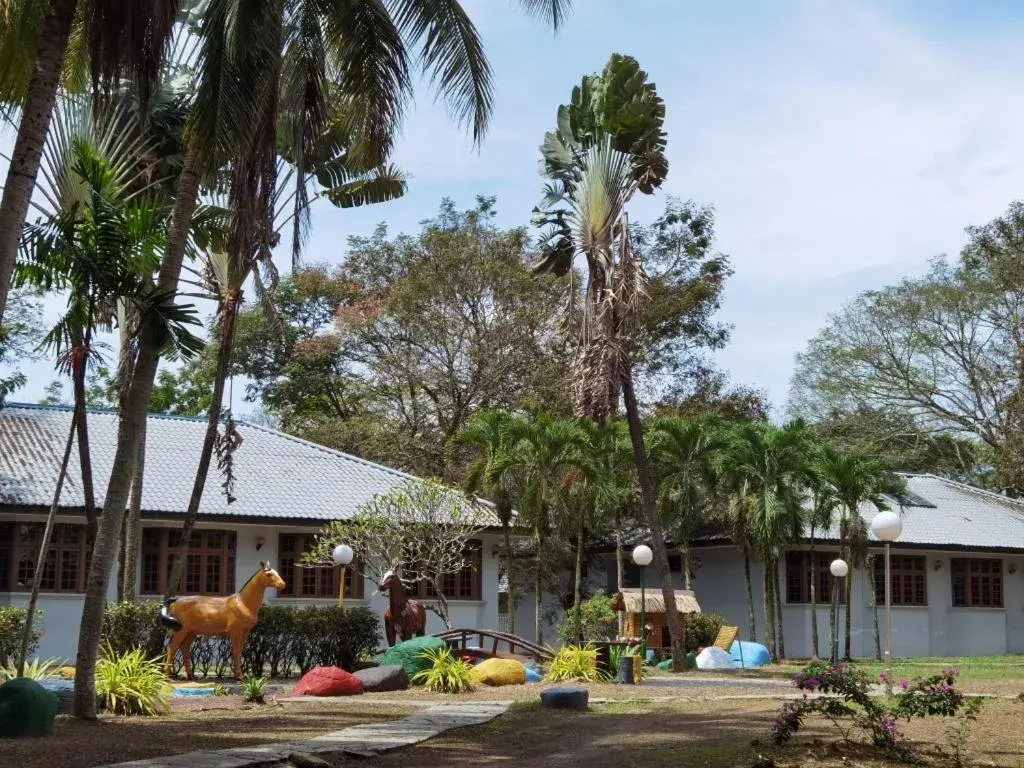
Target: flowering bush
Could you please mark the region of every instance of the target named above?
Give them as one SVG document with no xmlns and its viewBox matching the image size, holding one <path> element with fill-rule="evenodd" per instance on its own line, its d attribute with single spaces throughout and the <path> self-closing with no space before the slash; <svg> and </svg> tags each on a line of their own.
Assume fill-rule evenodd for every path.
<svg viewBox="0 0 1024 768">
<path fill-rule="evenodd" d="M 775 744 L 784 744 L 799 730 L 806 716 L 813 713 L 822 715 L 831 720 L 847 739 L 852 728 L 858 728 L 867 734 L 874 745 L 893 753 L 903 760 L 913 759 L 916 755 L 897 726 L 900 721 L 918 717 L 937 716 L 954 717 L 960 714 L 976 713 L 980 703 L 979 699 L 968 700 L 966 696 L 955 688 L 958 671 L 954 668 L 943 669 L 939 674 L 901 682 L 895 695 L 891 697 L 872 695 L 870 679 L 865 672 L 847 664 L 829 665 L 815 662 L 793 677 L 795 686 L 804 691 L 803 699 L 785 704 L 771 727 Z M 878 679 L 882 684 L 891 682 L 884 673 Z M 811 698 L 810 693 L 821 694 Z"/>
</svg>

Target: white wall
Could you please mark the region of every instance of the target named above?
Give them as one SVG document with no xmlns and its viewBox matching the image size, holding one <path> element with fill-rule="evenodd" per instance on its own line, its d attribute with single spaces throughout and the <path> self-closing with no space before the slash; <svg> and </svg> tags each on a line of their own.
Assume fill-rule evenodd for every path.
<svg viewBox="0 0 1024 768">
<path fill-rule="evenodd" d="M 40 595 L 38 606 L 43 612 L 44 631 L 37 654 L 41 658 L 57 657 L 71 660 L 75 658 L 83 597 L 75 594 L 44 594 Z M 310 533 L 310 528 L 263 525 L 229 525 L 204 522 L 197 525 L 198 530 L 236 530 L 236 590 L 259 568 L 260 561 L 266 561 L 275 567 L 278 555 L 278 536 L 282 533 Z M 499 563 L 493 552 L 501 537 L 489 533 L 478 536 L 482 542 L 482 601 L 449 601 L 450 618 L 453 628 L 498 629 L 498 597 Z M 365 605 L 382 617 L 388 605 L 387 594 L 377 594 L 376 583 L 368 577 L 364 584 L 364 600 L 345 600 L 345 606 Z M 265 601 L 296 605 L 311 604 L 333 604 L 335 600 L 278 598 L 275 590 L 268 590 Z M 0 604 L 25 605 L 29 596 L 24 593 L 0 593 Z M 428 612 L 427 634 L 443 631 L 443 624 L 435 614 Z M 144 527 L 180 527 L 180 523 L 145 521 Z M 116 573 L 112 576 L 107 600 L 116 600 Z M 258 538 L 265 540 L 263 546 L 257 551 Z M 58 521 L 81 523 L 79 518 Z"/>
</svg>

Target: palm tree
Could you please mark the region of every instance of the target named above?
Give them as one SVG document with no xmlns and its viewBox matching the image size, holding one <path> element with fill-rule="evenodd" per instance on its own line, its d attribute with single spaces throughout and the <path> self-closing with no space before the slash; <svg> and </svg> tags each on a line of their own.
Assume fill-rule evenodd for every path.
<svg viewBox="0 0 1024 768">
<path fill-rule="evenodd" d="M 506 462 L 508 447 L 506 442 L 508 425 L 513 418 L 509 412 L 498 410 L 483 410 L 475 413 L 459 433 L 453 438 L 451 447 L 471 446 L 477 450 L 479 455 L 467 466 L 464 487 L 467 492 L 482 494 L 492 501 L 503 531 L 505 559 L 505 573 L 508 586 L 509 621 L 508 632 L 515 635 L 515 588 L 513 567 L 514 560 L 511 542 L 511 532 L 513 512 L 512 493 L 508 486 L 508 479 L 499 468 L 509 466 Z"/>
<path fill-rule="evenodd" d="M 8 0 L 4 5 L 4 33 L 0 35 L 0 99 L 20 109 L 20 121 L 0 204 L 0 322 L 3 315 L 15 265 L 21 231 L 28 212 L 66 63 L 69 49 L 87 48 L 92 77 L 98 91 L 108 91 L 125 76 L 133 78 L 144 94 L 159 74 L 181 0 L 155 0 L 149 3 L 126 3 L 122 0 Z"/>
<path fill-rule="evenodd" d="M 813 461 L 815 470 L 809 478 L 810 502 L 807 521 L 809 529 L 809 554 L 811 565 L 810 602 L 812 633 L 812 654 L 814 659 L 820 658 L 819 634 L 817 616 L 817 561 L 815 548 L 817 531 L 822 530 L 826 532 L 830 531 L 835 523 L 839 502 L 831 486 L 822 482 L 817 470 L 818 456 Z M 835 625 L 835 602 L 830 600 L 830 631 Z M 830 633 L 830 642 L 834 635 Z"/>
<path fill-rule="evenodd" d="M 576 415 L 604 422 L 617 412 L 620 392 L 623 397 L 644 512 L 662 588 L 672 643 L 674 669 L 685 671 L 685 651 L 678 621 L 665 538 L 657 506 L 657 490 L 648 464 L 640 411 L 633 384 L 631 342 L 645 294 L 641 260 L 631 247 L 626 208 L 635 193 L 650 194 L 664 182 L 668 166 L 665 156 L 664 104 L 634 58 L 614 53 L 602 73 L 584 77 L 569 103 L 559 108 L 557 130 L 546 135 L 542 150 L 545 173 L 550 179 L 541 208 L 535 211 L 538 224 L 550 226 L 538 269 L 562 275 L 572 272 L 575 256 L 582 254 L 588 270 L 581 313 L 576 312 L 576 295 L 571 296 L 566 324 L 573 332 L 577 351 L 572 372 Z"/>
<path fill-rule="evenodd" d="M 693 538 L 701 524 L 707 521 L 709 509 L 718 490 L 719 470 L 722 453 L 728 444 L 722 420 L 713 413 L 695 418 L 665 417 L 654 422 L 650 440 L 650 454 L 659 478 L 659 505 L 666 523 L 674 533 L 685 562 L 684 577 L 684 589 L 691 589 L 692 583 L 691 546 Z"/>
<path fill-rule="evenodd" d="M 209 0 L 203 7 L 195 107 L 190 115 L 186 156 L 178 183 L 156 290 L 166 296 L 176 295 L 201 181 L 230 159 L 242 161 L 232 168 L 248 189 L 260 188 L 249 204 L 265 203 L 274 186 L 272 169 L 278 144 L 274 135 L 280 120 L 285 139 L 302 152 L 326 133 L 333 112 L 325 105 L 347 103 L 362 122 L 357 134 L 376 137 L 356 154 L 364 159 L 387 155 L 412 91 L 409 48 L 420 47 L 422 65 L 457 119 L 471 125 L 475 140 L 482 140 L 494 105 L 490 70 L 477 32 L 461 5 L 453 0 L 399 0 L 386 6 L 374 0 L 347 3 L 295 2 L 284 4 L 277 0 L 240 4 L 231 0 Z M 159 329 L 143 321 L 130 385 L 119 412 L 117 446 L 105 497 L 106 511 L 99 528 L 80 624 L 74 712 L 81 717 L 95 719 L 94 675 L 107 587 L 159 359 Z M 569 7 L 569 0 L 520 0 L 519 5 L 532 14 L 546 16 L 557 29 Z M 251 242 L 257 225 L 253 208 L 240 209 L 231 233 L 238 243 Z"/>
<path fill-rule="evenodd" d="M 545 545 L 553 524 L 552 514 L 564 500 L 567 474 L 581 466 L 581 450 L 585 443 L 586 437 L 577 422 L 558 419 L 546 412 L 530 419 L 515 416 L 504 425 L 504 438 L 507 452 L 495 461 L 492 470 L 495 476 L 508 477 L 518 490 L 520 513 L 532 529 L 535 554 L 534 592 L 535 604 L 535 636 L 537 644 L 544 643 L 541 621 L 543 592 L 543 572 L 546 554 Z"/>
</svg>

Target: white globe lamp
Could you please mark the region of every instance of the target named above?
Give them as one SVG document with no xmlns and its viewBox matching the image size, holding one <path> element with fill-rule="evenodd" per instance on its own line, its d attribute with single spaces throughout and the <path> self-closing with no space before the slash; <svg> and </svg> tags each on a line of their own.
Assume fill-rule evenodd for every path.
<svg viewBox="0 0 1024 768">
<path fill-rule="evenodd" d="M 649 546 L 641 544 L 634 548 L 632 554 L 632 558 L 635 563 L 640 566 L 643 567 L 650 565 L 653 560 L 653 552 Z"/>
<path fill-rule="evenodd" d="M 849 567 L 845 560 L 838 558 L 831 562 L 830 567 L 830 571 L 833 577 L 838 578 L 844 578 L 848 575 Z"/>
<path fill-rule="evenodd" d="M 902 533 L 902 521 L 900 516 L 896 513 L 892 511 L 881 511 L 873 519 L 871 525 L 872 532 L 878 540 L 886 543 L 896 541 Z"/>
<path fill-rule="evenodd" d="M 339 544 L 334 549 L 332 554 L 334 563 L 339 566 L 346 566 L 350 565 L 354 557 L 353 551 L 351 547 L 345 544 Z"/>
</svg>

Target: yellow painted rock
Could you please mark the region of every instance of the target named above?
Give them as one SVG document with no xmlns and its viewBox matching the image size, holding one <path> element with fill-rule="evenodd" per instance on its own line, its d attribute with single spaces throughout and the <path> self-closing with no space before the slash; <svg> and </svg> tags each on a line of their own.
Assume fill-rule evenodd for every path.
<svg viewBox="0 0 1024 768">
<path fill-rule="evenodd" d="M 76 672 L 75 667 L 71 666 L 64 666 L 59 668 L 58 673 L 62 678 L 67 679 L 75 679 Z"/>
<path fill-rule="evenodd" d="M 473 668 L 473 681 L 492 686 L 517 685 L 525 683 L 526 677 L 526 671 L 524 665 L 518 661 L 511 659 L 490 658 L 485 660 Z"/>
</svg>

